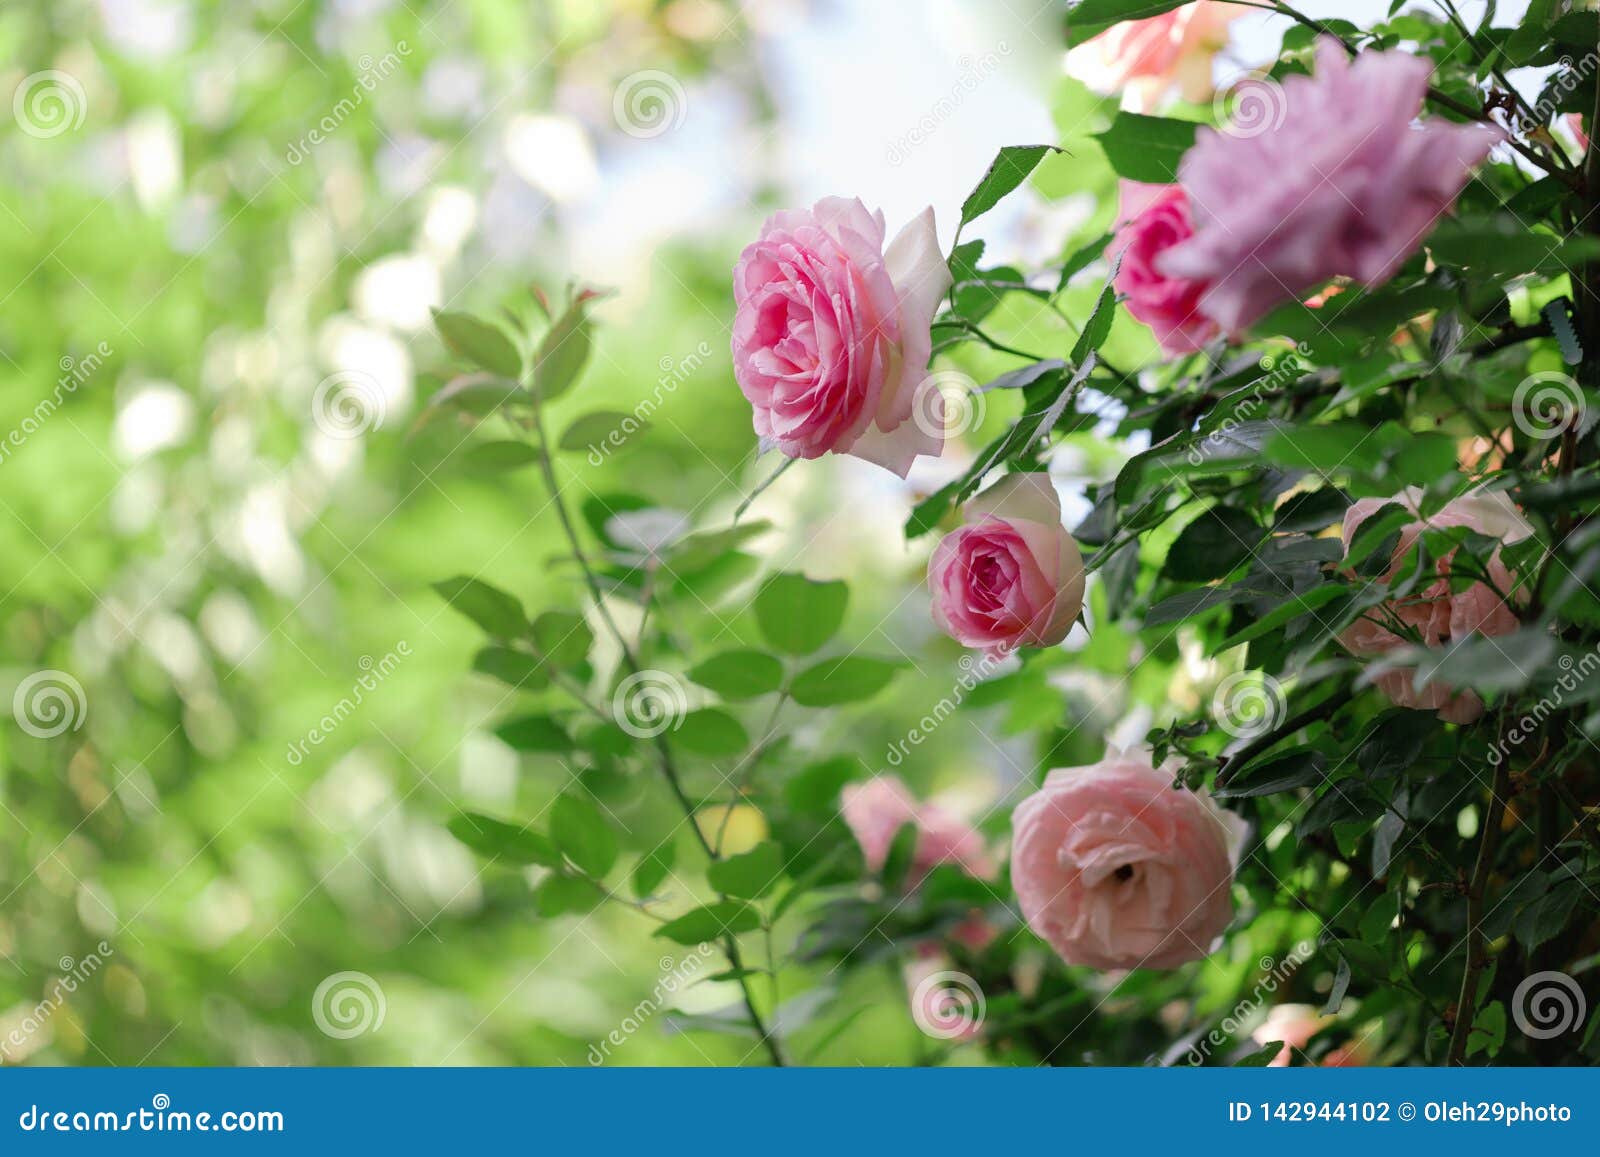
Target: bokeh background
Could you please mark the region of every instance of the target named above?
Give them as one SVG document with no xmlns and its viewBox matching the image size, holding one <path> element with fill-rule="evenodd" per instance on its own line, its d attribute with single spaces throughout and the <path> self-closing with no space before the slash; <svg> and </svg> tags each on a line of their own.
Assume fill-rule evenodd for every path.
<svg viewBox="0 0 1600 1157">
<path fill-rule="evenodd" d="M 727 357 L 733 258 L 770 209 L 841 192 L 883 209 L 892 229 L 931 202 L 947 244 L 959 203 L 1002 143 L 1063 143 L 1032 184 L 980 223 L 990 259 L 1037 269 L 1105 229 L 1113 179 L 1088 137 L 1114 108 L 1063 75 L 1062 3 L 894 0 L 10 0 L 0 12 L 0 271 L 0 699 L 56 686 L 59 730 L 0 714 L 0 1042 L 6 1064 L 577 1064 L 675 966 L 624 911 L 538 920 L 524 875 L 483 865 L 444 828 L 459 810 L 533 814 L 571 777 L 558 759 L 520 756 L 492 735 L 507 693 L 468 669 L 479 635 L 428 587 L 455 572 L 481 573 L 537 610 L 578 599 L 533 479 L 475 477 L 446 428 L 411 431 L 448 360 L 429 324 L 430 307 L 488 311 L 537 284 L 556 292 L 571 279 L 611 288 L 588 378 L 561 407 L 628 409 L 669 376 L 675 382 L 648 435 L 599 465 L 576 464 L 579 491 L 632 490 L 703 525 L 719 525 L 765 471 Z M 906 511 L 1012 415 L 996 403 L 938 463 L 901 480 L 848 458 L 793 469 L 757 501 L 766 559 L 852 583 L 851 638 L 912 663 L 890 694 L 797 735 L 809 750 L 853 754 L 875 770 L 889 745 L 949 690 L 958 650 L 934 636 L 919 583 L 928 545 L 900 537 Z M 1004 836 L 1006 815 L 988 806 L 1035 771 L 1044 732 L 1055 763 L 1084 762 L 1198 702 L 1219 673 L 1177 652 L 1137 663 L 1111 628 L 1072 639 L 1049 674 L 976 703 L 897 771 Z M 844 1027 L 813 1054 L 832 1063 L 907 1062 L 921 1047 L 893 973 L 803 980 L 840 985 Z M 668 1031 L 665 1016 L 629 1036 L 610 1063 L 731 1063 L 747 1051 L 737 1041 Z M 351 1037 L 318 1027 L 315 992 L 343 971 L 371 976 L 383 995 L 382 1023 Z M 1084 478 L 1111 474 L 1129 448 L 1077 438 L 1053 468 L 1070 505 Z M 994 324 L 1042 349 L 1071 345 L 1067 319 L 1008 299 Z M 1247 68 L 1272 55 L 1282 28 L 1252 13 L 1218 68 Z M 1107 353 L 1127 365 L 1150 353 L 1144 334 L 1121 318 Z M 382 403 L 353 417 L 332 403 L 351 381 Z M 1301 7 L 1358 20 L 1388 7 L 1374 0 Z M 727 1002 L 712 982 L 676 995 L 689 1012 Z M 959 366 L 984 381 L 983 354 Z"/>
</svg>

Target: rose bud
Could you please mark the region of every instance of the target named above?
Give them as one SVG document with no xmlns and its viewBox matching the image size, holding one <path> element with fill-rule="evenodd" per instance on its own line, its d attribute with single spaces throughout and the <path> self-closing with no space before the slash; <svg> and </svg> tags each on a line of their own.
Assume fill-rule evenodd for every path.
<svg viewBox="0 0 1600 1157">
<path fill-rule="evenodd" d="M 1082 609 L 1085 583 L 1083 559 L 1073 538 L 1062 525 L 1060 500 L 1047 473 L 1012 473 L 964 506 L 965 525 L 945 537 L 936 548 L 928 564 L 933 617 L 940 628 L 959 642 L 999 655 L 1021 646 L 1048 647 L 1063 641 Z"/>
</svg>

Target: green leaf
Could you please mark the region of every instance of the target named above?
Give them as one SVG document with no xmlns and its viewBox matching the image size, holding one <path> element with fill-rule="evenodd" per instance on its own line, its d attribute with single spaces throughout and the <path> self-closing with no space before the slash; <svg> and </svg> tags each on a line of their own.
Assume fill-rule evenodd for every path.
<svg viewBox="0 0 1600 1157">
<path fill-rule="evenodd" d="M 491 645 L 480 650 L 474 658 L 473 669 L 480 673 L 492 676 L 514 687 L 537 690 L 546 686 L 550 680 L 543 668 L 542 662 L 538 657 L 528 653 L 497 645 Z"/>
<path fill-rule="evenodd" d="M 650 423 L 644 418 L 615 411 L 601 410 L 580 416 L 564 431 L 559 440 L 559 449 L 566 451 L 584 451 L 603 447 L 606 453 L 623 447 L 634 435 L 650 428 Z"/>
<path fill-rule="evenodd" d="M 593 634 L 582 614 L 565 611 L 542 612 L 534 621 L 530 632 L 535 648 L 549 661 L 562 668 L 570 668 L 584 661 L 593 642 Z"/>
<path fill-rule="evenodd" d="M 718 654 L 692 668 L 686 675 L 690 680 L 713 691 L 725 701 L 739 701 L 757 697 L 778 689 L 784 677 L 784 667 L 781 661 L 767 653 L 750 649 L 739 649 Z"/>
<path fill-rule="evenodd" d="M 764 842 L 744 853 L 711 863 L 706 870 L 707 880 L 714 889 L 727 896 L 750 900 L 759 899 L 772 889 L 783 873 L 784 860 L 782 852 L 774 842 Z"/>
<path fill-rule="evenodd" d="M 482 368 L 513 382 L 521 377 L 522 358 L 511 339 L 498 326 L 465 313 L 433 310 L 434 324 L 444 340 L 454 351 Z"/>
<path fill-rule="evenodd" d="M 549 715 L 525 715 L 506 721 L 495 728 L 495 733 L 503 742 L 520 751 L 548 752 L 555 753 L 571 751 L 574 745 L 572 737 L 560 723 Z"/>
<path fill-rule="evenodd" d="M 478 579 L 465 576 L 457 576 L 432 584 L 432 588 L 456 610 L 470 619 L 491 636 L 508 639 L 520 636 L 528 625 L 522 605 L 514 596 Z"/>
<path fill-rule="evenodd" d="M 547 402 L 559 396 L 572 386 L 580 376 L 590 354 L 591 330 L 586 314 L 586 301 L 579 299 L 573 303 L 546 333 L 536 353 L 534 365 L 534 382 L 538 399 Z"/>
<path fill-rule="evenodd" d="M 582 878 L 559 874 L 552 874 L 543 881 L 535 892 L 535 901 L 539 914 L 546 918 L 553 918 L 561 915 L 587 913 L 599 905 L 605 897 L 598 887 L 590 881 Z"/>
<path fill-rule="evenodd" d="M 826 707 L 868 699 L 887 686 L 899 669 L 899 663 L 876 658 L 848 656 L 843 658 L 824 660 L 798 674 L 791 685 L 791 696 L 798 705 L 809 707 Z"/>
<path fill-rule="evenodd" d="M 1108 338 L 1115 315 L 1116 292 L 1112 283 L 1116 275 L 1115 267 L 1103 289 L 1070 354 L 1071 363 L 1080 367 L 1086 364 L 1091 354 L 1097 352 Z"/>
<path fill-rule="evenodd" d="M 1242 769 L 1238 775 L 1230 774 L 1224 786 L 1219 787 L 1211 793 L 1218 798 L 1248 798 L 1292 790 L 1320 783 L 1324 778 L 1325 758 L 1310 747 L 1300 747 L 1265 760 L 1253 762 Z"/>
<path fill-rule="evenodd" d="M 1470 1057 L 1480 1052 L 1486 1052 L 1490 1058 L 1495 1057 L 1503 1046 L 1506 1038 L 1506 1010 L 1502 1002 L 1495 1001 L 1485 1007 L 1476 1014 L 1468 1040 L 1466 1055 Z"/>
<path fill-rule="evenodd" d="M 447 823 L 447 829 L 458 840 L 479 854 L 518 864 L 536 864 L 553 868 L 562 867 L 561 855 L 552 841 L 539 832 L 477 813 L 459 813 Z"/>
<path fill-rule="evenodd" d="M 1331 986 L 1328 998 L 1322 1010 L 1324 1016 L 1337 1014 L 1341 1007 L 1351 980 L 1351 968 L 1348 960 L 1345 956 L 1339 955 L 1334 979 Z"/>
<path fill-rule="evenodd" d="M 525 443 L 512 440 L 492 440 L 472 444 L 463 449 L 455 458 L 453 464 L 465 473 L 483 476 L 491 476 L 526 468 L 537 463 L 539 459 L 537 450 Z"/>
<path fill-rule="evenodd" d="M 551 832 L 557 846 L 577 867 L 594 878 L 603 878 L 615 863 L 619 851 L 615 834 L 596 806 L 587 799 L 569 792 L 558 797 L 551 809 Z"/>
<path fill-rule="evenodd" d="M 1285 1047 L 1285 1041 L 1274 1041 L 1257 1050 L 1250 1053 L 1235 1062 L 1234 1067 L 1268 1067 Z"/>
<path fill-rule="evenodd" d="M 778 574 L 767 580 L 754 599 L 754 608 L 762 634 L 771 645 L 787 654 L 802 655 L 814 652 L 836 633 L 842 623 L 848 600 L 848 587 L 841 581 L 818 582 L 797 574 Z"/>
<path fill-rule="evenodd" d="M 1179 161 L 1194 143 L 1197 125 L 1192 122 L 1121 111 L 1107 130 L 1095 136 L 1113 169 L 1120 177 L 1143 182 L 1168 184 L 1177 182 Z"/>
<path fill-rule="evenodd" d="M 1146 19 L 1166 13 L 1187 4 L 1190 0 L 1083 0 L 1067 10 L 1066 20 L 1069 46 L 1075 46 L 1102 33 L 1112 26 L 1125 21 Z"/>
<path fill-rule="evenodd" d="M 715 708 L 703 708 L 685 714 L 679 725 L 668 735 L 672 742 L 693 753 L 712 758 L 717 758 L 738 754 L 748 746 L 749 738 L 743 726 L 732 715 Z"/>
<path fill-rule="evenodd" d="M 760 918 L 756 909 L 741 901 L 727 900 L 699 907 L 659 927 L 654 934 L 684 945 L 694 945 L 717 940 L 725 936 L 754 930 L 760 926 Z"/>
<path fill-rule="evenodd" d="M 1058 294 L 1065 290 L 1076 275 L 1104 255 L 1106 249 L 1115 237 L 1114 233 L 1106 233 L 1083 245 L 1069 255 L 1063 263 L 1059 276 L 1056 292 Z"/>
<path fill-rule="evenodd" d="M 964 202 L 961 209 L 960 225 L 964 226 L 992 208 L 1004 197 L 1019 186 L 1032 172 L 1047 153 L 1059 150 L 1049 145 L 1003 146 L 986 172 Z"/>
<path fill-rule="evenodd" d="M 1215 506 L 1204 511 L 1186 526 L 1169 549 L 1165 570 L 1167 577 L 1186 582 L 1206 582 L 1226 576 L 1252 555 L 1263 539 L 1264 532 L 1251 515 L 1235 507 Z"/>
<path fill-rule="evenodd" d="M 784 798 L 791 808 L 800 813 L 830 814 L 835 810 L 841 788 L 846 784 L 863 776 L 863 769 L 859 760 L 852 756 L 840 756 L 809 765 L 784 786 Z"/>
<path fill-rule="evenodd" d="M 632 873 L 631 884 L 635 896 L 642 899 L 653 894 L 655 890 L 670 873 L 676 857 L 676 842 L 669 838 L 651 852 L 640 858 Z"/>
</svg>

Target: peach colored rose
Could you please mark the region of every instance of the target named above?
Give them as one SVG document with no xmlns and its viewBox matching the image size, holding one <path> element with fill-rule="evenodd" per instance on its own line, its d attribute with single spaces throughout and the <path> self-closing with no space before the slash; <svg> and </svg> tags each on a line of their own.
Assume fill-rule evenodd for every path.
<svg viewBox="0 0 1600 1157">
<path fill-rule="evenodd" d="M 1413 593 L 1369 611 L 1341 634 L 1340 642 L 1356 655 L 1380 655 L 1412 642 L 1434 648 L 1473 633 L 1494 637 L 1516 631 L 1519 619 L 1500 594 L 1512 594 L 1516 581 L 1496 549 L 1486 564 L 1493 587 L 1477 581 L 1464 590 L 1452 592 L 1449 577 L 1454 550 L 1434 562 L 1439 578 Z M 1424 518 L 1421 513 L 1422 490 L 1412 487 L 1389 499 L 1367 498 L 1353 503 L 1344 515 L 1342 538 L 1347 553 L 1360 525 L 1387 505 L 1398 503 L 1418 517 L 1404 526 L 1383 580 L 1390 583 L 1398 576 L 1405 557 L 1425 528 L 1465 527 L 1506 543 L 1518 542 L 1534 532 L 1504 492 L 1474 492 L 1451 501 L 1436 514 Z M 1413 669 L 1399 668 L 1380 675 L 1373 681 L 1396 706 L 1436 710 L 1444 721 L 1468 724 L 1483 715 L 1484 703 L 1473 691 L 1458 691 L 1435 680 L 1416 691 Z"/>
<path fill-rule="evenodd" d="M 898 777 L 884 775 L 859 784 L 848 784 L 841 790 L 841 814 L 861 848 L 869 871 L 876 873 L 883 869 L 896 835 L 904 825 L 915 827 L 917 836 L 906 884 L 915 888 L 933 867 L 943 863 L 955 863 L 974 876 L 988 876 L 996 870 L 980 833 L 938 805 L 917 801 Z"/>
<path fill-rule="evenodd" d="M 1200 300 L 1201 310 L 1229 333 L 1241 332 L 1281 302 L 1302 298 L 1337 275 L 1370 287 L 1386 282 L 1419 246 L 1503 133 L 1493 126 L 1419 117 L 1432 66 L 1428 59 L 1401 52 L 1364 52 L 1352 62 L 1339 42 L 1327 37 L 1318 42 L 1316 76 L 1291 76 L 1282 83 L 1278 113 L 1260 132 L 1202 127 L 1179 166 L 1180 180 L 1188 194 L 1195 225 L 1194 237 L 1162 254 L 1158 264 L 1165 275 L 1210 283 Z"/>
<path fill-rule="evenodd" d="M 1148 110 L 1174 89 L 1189 101 L 1207 100 L 1212 91 L 1212 57 L 1227 43 L 1230 23 L 1245 13 L 1235 6 L 1215 0 L 1197 0 L 1178 9 L 1146 19 L 1123 22 L 1068 52 L 1067 72 L 1100 93 L 1127 92 L 1132 106 Z"/>
<path fill-rule="evenodd" d="M 1208 955 L 1232 918 L 1231 883 L 1245 825 L 1240 818 L 1217 807 L 1205 794 L 1173 787 L 1171 772 L 1154 768 L 1147 752 L 1109 750 L 1099 764 L 1051 771 L 1041 789 L 1018 805 L 1013 814 L 1012 881 L 1021 910 L 1030 927 L 1067 962 L 1103 969 L 1170 968 Z"/>
<path fill-rule="evenodd" d="M 1085 582 L 1082 556 L 1073 538 L 1062 525 L 1060 500 L 1047 474 L 1014 472 L 968 502 L 964 509 L 966 524 L 945 537 L 935 549 L 928 565 L 933 617 L 940 628 L 961 643 L 999 655 L 1020 646 L 1051 646 L 1064 640 L 1082 609 Z"/>
<path fill-rule="evenodd" d="M 1217 324 L 1199 311 L 1199 300 L 1208 283 L 1170 276 L 1159 269 L 1158 260 L 1165 251 L 1189 239 L 1193 233 L 1187 193 L 1179 185 L 1154 185 L 1125 180 L 1120 182 L 1117 234 L 1107 249 L 1107 259 L 1121 258 L 1113 288 L 1125 298 L 1129 314 L 1150 327 L 1163 352 L 1170 356 L 1197 351 L 1221 332 Z"/>
<path fill-rule="evenodd" d="M 869 212 L 859 199 L 827 197 L 808 209 L 775 212 L 738 260 L 733 274 L 736 307 L 732 343 L 735 378 L 754 411 L 754 425 L 763 449 L 775 448 L 790 458 L 816 458 L 827 452 L 849 453 L 905 476 L 917 454 L 939 455 L 943 441 L 943 402 L 926 366 L 931 352 L 930 322 L 952 280 L 937 240 L 931 207 L 908 224 L 886 248 L 883 214 Z"/>
<path fill-rule="evenodd" d="M 1320 1015 L 1312 1006 L 1301 1004 L 1283 1004 L 1272 1007 L 1266 1021 L 1251 1032 L 1252 1038 L 1259 1046 L 1281 1041 L 1287 1046 L 1270 1062 L 1270 1067 L 1288 1067 L 1291 1062 L 1291 1050 L 1303 1050 L 1317 1032 L 1335 1021 L 1334 1017 Z M 1331 1049 L 1319 1063 L 1319 1067 L 1362 1067 L 1366 1052 L 1356 1041 Z"/>
</svg>

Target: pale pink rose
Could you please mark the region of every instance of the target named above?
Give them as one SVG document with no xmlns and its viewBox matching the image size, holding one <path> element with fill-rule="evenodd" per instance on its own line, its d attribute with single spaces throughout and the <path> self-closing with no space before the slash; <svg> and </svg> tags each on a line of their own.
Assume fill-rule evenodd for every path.
<svg viewBox="0 0 1600 1157">
<path fill-rule="evenodd" d="M 1000 655 L 1020 646 L 1052 646 L 1066 637 L 1082 608 L 1085 583 L 1083 561 L 1075 541 L 1063 526 L 1059 497 L 1046 473 L 1012 473 L 965 504 L 966 524 L 946 536 L 935 549 L 928 565 L 933 617 L 942 630 L 965 645 Z"/>
<path fill-rule="evenodd" d="M 1584 127 L 1584 116 L 1579 113 L 1570 113 L 1565 115 L 1564 120 L 1568 128 L 1572 133 L 1581 148 L 1588 149 L 1589 139 Z"/>
<path fill-rule="evenodd" d="M 1208 283 L 1166 275 L 1157 266 L 1159 256 L 1194 235 L 1187 194 L 1180 185 L 1153 185 L 1124 180 L 1120 182 L 1117 234 L 1105 253 L 1109 261 L 1121 257 L 1114 286 L 1132 316 L 1150 327 L 1164 354 L 1172 356 L 1198 351 L 1221 331 L 1214 321 L 1199 311 L 1199 300 Z"/>
<path fill-rule="evenodd" d="M 908 224 L 886 248 L 883 214 L 868 211 L 859 199 L 829 197 L 807 210 L 780 210 L 766 221 L 757 240 L 744 249 L 734 269 L 735 313 L 732 348 L 736 381 L 754 409 L 754 425 L 763 449 L 775 448 L 790 458 L 816 458 L 827 452 L 846 453 L 877 463 L 904 477 L 917 454 L 939 455 L 943 441 L 943 405 L 936 383 L 926 372 L 931 349 L 930 323 L 952 279 L 937 240 L 931 207 Z"/>
<path fill-rule="evenodd" d="M 1518 616 L 1498 592 L 1513 593 L 1515 579 L 1495 549 L 1486 566 L 1494 587 L 1478 582 L 1453 593 L 1448 577 L 1455 550 L 1433 562 L 1439 578 L 1402 599 L 1391 600 L 1369 611 L 1341 634 L 1340 643 L 1357 655 L 1378 655 L 1412 643 L 1435 648 L 1473 633 L 1497 637 L 1517 630 Z M 1342 538 L 1347 554 L 1360 525 L 1387 505 L 1399 503 L 1418 519 L 1403 526 L 1383 582 L 1393 582 L 1418 537 L 1427 528 L 1465 527 L 1508 544 L 1523 540 L 1534 532 L 1504 492 L 1475 492 L 1450 501 L 1437 513 L 1424 518 L 1421 512 L 1422 491 L 1413 486 L 1391 498 L 1365 498 L 1350 505 L 1343 519 Z M 1471 723 L 1483 714 L 1484 703 L 1473 691 L 1458 691 L 1437 681 L 1426 684 L 1420 692 L 1414 688 L 1414 670 L 1400 667 L 1378 676 L 1373 682 L 1395 705 L 1437 711 L 1443 720 L 1460 724 Z M 1416 637 L 1411 638 L 1392 627 L 1408 628 Z"/>
<path fill-rule="evenodd" d="M 1068 52 L 1067 72 L 1098 92 L 1109 93 L 1125 90 L 1136 107 L 1149 108 L 1175 89 L 1187 100 L 1198 101 L 1208 98 L 1212 90 L 1212 56 L 1228 42 L 1228 25 L 1244 13 L 1236 6 L 1214 0 L 1198 0 L 1173 11 L 1141 20 L 1125 21 Z"/>
<path fill-rule="evenodd" d="M 903 826 L 910 825 L 918 832 L 906 883 L 913 888 L 938 864 L 954 863 L 973 876 L 987 876 L 996 870 L 980 833 L 940 806 L 915 800 L 900 778 L 880 775 L 863 783 L 846 785 L 841 792 L 841 814 L 862 850 L 867 867 L 875 874 L 883 869 L 895 837 Z"/>
<path fill-rule="evenodd" d="M 1287 1046 L 1270 1062 L 1270 1067 L 1288 1067 L 1291 1062 L 1291 1050 L 1303 1050 L 1317 1032 L 1335 1021 L 1334 1017 L 1321 1015 L 1308 1004 L 1283 1004 L 1272 1007 L 1266 1021 L 1251 1032 L 1252 1038 L 1259 1046 L 1281 1041 Z M 1318 1064 L 1322 1067 L 1362 1067 L 1366 1051 L 1355 1041 L 1329 1051 Z"/>
<path fill-rule="evenodd" d="M 1219 808 L 1205 794 L 1172 787 L 1172 772 L 1153 767 L 1147 751 L 1109 751 L 1097 765 L 1051 771 L 1041 789 L 1018 805 L 1013 814 L 1012 883 L 1028 925 L 1067 962 L 1101 969 L 1170 968 L 1209 955 L 1233 916 L 1231 885 L 1245 826 L 1240 818 Z"/>
<path fill-rule="evenodd" d="M 1503 133 L 1495 127 L 1429 118 L 1417 123 L 1432 65 L 1428 60 L 1401 52 L 1366 52 L 1352 62 L 1338 42 L 1326 37 L 1318 44 L 1316 76 L 1291 76 L 1283 82 L 1277 113 L 1258 133 L 1201 128 L 1178 170 L 1194 216 L 1195 236 L 1163 254 L 1158 263 L 1166 275 L 1210 282 L 1200 300 L 1201 310 L 1232 334 L 1241 331 L 1281 302 L 1303 297 L 1331 278 L 1344 275 L 1370 287 L 1388 280 L 1417 248 Z"/>
</svg>

